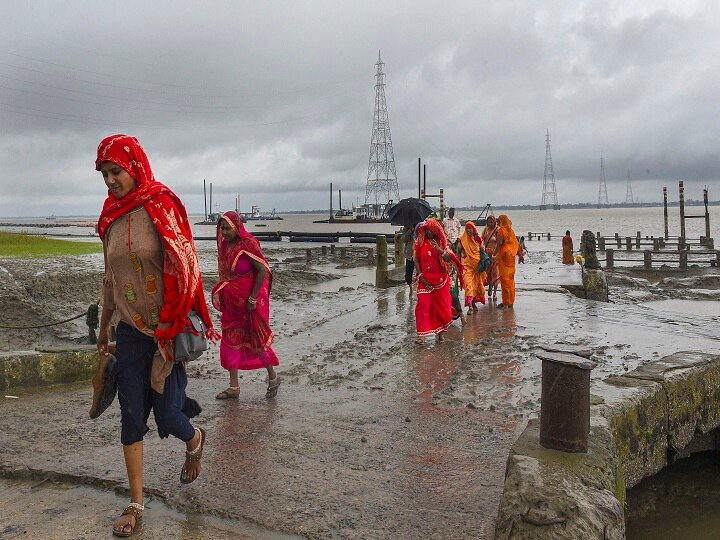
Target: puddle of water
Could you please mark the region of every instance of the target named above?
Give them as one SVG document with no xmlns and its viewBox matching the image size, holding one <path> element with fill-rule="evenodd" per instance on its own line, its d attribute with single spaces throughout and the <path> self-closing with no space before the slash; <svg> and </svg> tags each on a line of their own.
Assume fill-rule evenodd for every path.
<svg viewBox="0 0 720 540">
<path fill-rule="evenodd" d="M 692 300 L 669 299 L 646 302 L 639 305 L 664 312 L 668 312 L 705 317 L 720 317 L 720 302 L 709 300 Z"/>
<path fill-rule="evenodd" d="M 705 540 L 716 540 L 720 534 L 720 460 L 716 454 L 708 452 L 694 455 L 688 459 L 680 460 L 651 478 L 645 480 L 628 492 L 628 501 L 626 525 L 626 539 L 631 540 L 675 540 L 682 539 Z"/>
<path fill-rule="evenodd" d="M 313 284 L 308 284 L 304 285 L 304 289 L 316 292 L 337 292 L 343 287 L 349 287 L 354 289 L 363 284 L 367 284 L 374 285 L 376 278 L 376 270 L 374 266 L 371 267 L 356 267 L 336 279 L 329 280 Z M 346 272 L 331 266 L 315 265 L 312 269 L 319 270 L 324 270 L 332 273 L 336 275 Z"/>
<path fill-rule="evenodd" d="M 0 505 L 3 509 L 3 517 L 0 523 L 0 539 L 23 538 L 64 539 L 70 538 L 81 539 L 114 538 L 111 533 L 112 522 L 127 504 L 127 498 L 118 496 L 114 492 L 80 485 L 0 479 Z M 133 539 L 172 538 L 190 538 L 198 540 L 250 539 L 275 540 L 302 538 L 269 530 L 247 522 L 197 514 L 184 514 L 172 509 L 159 499 L 145 500 L 146 509 L 144 517 L 136 529 Z"/>
</svg>

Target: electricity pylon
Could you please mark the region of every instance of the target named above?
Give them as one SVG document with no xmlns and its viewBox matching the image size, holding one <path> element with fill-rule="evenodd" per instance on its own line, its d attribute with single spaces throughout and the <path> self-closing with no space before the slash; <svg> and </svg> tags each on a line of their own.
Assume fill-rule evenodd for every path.
<svg viewBox="0 0 720 540">
<path fill-rule="evenodd" d="M 375 204 L 387 205 L 391 200 L 398 201 L 400 197 L 391 136 L 389 122 L 385 92 L 384 74 L 383 69 L 384 64 L 379 51 L 376 66 L 375 102 L 368 168 L 365 203 L 370 203 L 373 195 Z"/>
<path fill-rule="evenodd" d="M 628 204 L 632 204 L 635 202 L 633 194 L 631 182 L 630 177 L 630 170 L 628 167 L 627 177 L 627 181 L 626 198 L 625 203 Z"/>
<path fill-rule="evenodd" d="M 542 200 L 540 210 L 546 210 L 548 205 L 552 205 L 552 209 L 556 210 L 559 209 L 555 183 L 555 177 L 552 162 L 550 143 L 549 128 L 546 133 L 546 150 Z"/>
<path fill-rule="evenodd" d="M 600 169 L 600 179 L 598 197 L 598 208 L 609 208 L 609 203 L 607 191 L 606 180 L 604 166 L 604 160 L 601 152 Z"/>
</svg>

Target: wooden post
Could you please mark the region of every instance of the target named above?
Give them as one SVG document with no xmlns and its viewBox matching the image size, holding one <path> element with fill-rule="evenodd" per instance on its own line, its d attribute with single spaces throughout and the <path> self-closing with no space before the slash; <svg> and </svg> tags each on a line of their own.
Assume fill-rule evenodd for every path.
<svg viewBox="0 0 720 540">
<path fill-rule="evenodd" d="M 605 241 L 604 237 L 598 236 L 598 249 L 601 251 L 605 251 Z"/>
<path fill-rule="evenodd" d="M 622 246 L 621 239 L 619 235 L 620 234 L 616 232 L 615 234 L 616 244 L 617 242 L 617 247 L 619 250 Z"/>
<path fill-rule="evenodd" d="M 345 257 L 346 259 L 346 248 L 344 247 L 343 246 L 340 250 L 340 257 L 344 259 Z"/>
<path fill-rule="evenodd" d="M 321 251 L 322 255 L 326 255 L 327 253 L 327 247 L 326 245 L 322 245 L 321 247 Z"/>
<path fill-rule="evenodd" d="M 653 238 L 653 251 L 659 251 L 660 241 L 661 240 L 657 238 Z"/>
<path fill-rule="evenodd" d="M 403 234 L 400 232 L 396 232 L 394 236 L 394 245 L 395 263 L 395 267 L 405 266 L 404 249 L 404 245 Z"/>
<path fill-rule="evenodd" d="M 667 187 L 663 187 L 664 209 L 664 239 L 667 240 L 669 239 L 668 224 L 668 218 L 667 195 Z"/>
<path fill-rule="evenodd" d="M 630 236 L 626 237 L 626 249 L 627 251 L 631 251 L 632 249 L 632 240 Z"/>
<path fill-rule="evenodd" d="M 652 251 L 650 250 L 644 250 L 644 268 L 647 269 L 651 269 L 652 267 Z"/>
<path fill-rule="evenodd" d="M 704 195 L 705 217 L 705 229 L 706 235 L 705 233 L 706 238 L 710 238 L 710 217 L 708 209 L 708 189 L 706 186 L 704 189 Z"/>
<path fill-rule="evenodd" d="M 331 254 L 335 254 L 335 246 L 336 245 L 332 244 L 330 246 L 330 252 Z"/>
<path fill-rule="evenodd" d="M 614 249 L 607 249 L 606 252 L 606 268 L 611 269 L 614 267 Z"/>
<path fill-rule="evenodd" d="M 641 245 L 640 244 L 641 239 L 641 235 L 640 231 L 638 231 L 636 237 L 636 249 L 640 249 Z"/>
<path fill-rule="evenodd" d="M 528 237 L 529 241 L 532 241 L 533 237 L 532 239 L 532 232 L 528 232 Z"/>
<path fill-rule="evenodd" d="M 716 266 L 719 267 L 720 267 L 720 250 L 716 250 L 715 255 L 716 253 Z"/>
<path fill-rule="evenodd" d="M 376 260 L 376 287 L 383 287 L 387 286 L 388 280 L 388 268 L 387 245 L 387 240 L 385 235 L 378 235 L 376 238 L 377 255 Z"/>
<path fill-rule="evenodd" d="M 688 265 L 688 252 L 684 250 L 682 252 L 681 250 L 679 254 L 680 258 L 680 268 L 683 269 L 687 269 Z"/>
<path fill-rule="evenodd" d="M 548 231 L 547 236 L 547 240 L 550 241 L 551 239 L 551 235 Z"/>
<path fill-rule="evenodd" d="M 310 248 L 306 248 L 306 262 L 309 264 L 312 258 L 312 251 Z"/>
<path fill-rule="evenodd" d="M 685 208 L 684 185 L 684 181 L 680 180 L 679 183 L 679 198 L 680 220 L 680 226 L 681 230 L 680 235 L 681 238 L 686 238 L 685 223 Z"/>
</svg>

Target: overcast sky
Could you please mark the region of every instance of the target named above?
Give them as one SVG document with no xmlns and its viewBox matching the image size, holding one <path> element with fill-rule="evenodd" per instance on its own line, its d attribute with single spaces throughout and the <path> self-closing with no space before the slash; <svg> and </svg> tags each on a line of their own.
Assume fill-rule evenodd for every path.
<svg viewBox="0 0 720 540">
<path fill-rule="evenodd" d="M 364 202 L 375 92 L 375 63 L 380 49 L 385 63 L 387 103 L 401 197 L 417 195 L 417 157 L 427 165 L 428 191 L 444 188 L 449 205 L 538 204 L 542 200 L 546 129 L 549 133 L 559 203 L 597 202 L 602 152 L 610 202 L 625 202 L 628 170 L 634 195 L 642 201 L 661 200 L 663 184 L 676 194 L 678 179 L 685 178 L 688 198 L 701 198 L 702 186 L 710 185 L 710 199 L 719 199 L 720 96 L 720 2 L 687 0 L 457 1 L 211 1 L 0 1 L 0 216 L 97 214 L 107 190 L 93 166 L 97 144 L 104 136 L 120 132 L 137 136 L 148 154 L 156 177 L 179 194 L 191 213 L 203 213 L 202 179 L 213 183 L 214 201 L 227 210 L 239 192 L 244 212 L 253 204 L 279 211 L 328 208 L 330 182 L 343 192 L 343 206 Z"/>
</svg>

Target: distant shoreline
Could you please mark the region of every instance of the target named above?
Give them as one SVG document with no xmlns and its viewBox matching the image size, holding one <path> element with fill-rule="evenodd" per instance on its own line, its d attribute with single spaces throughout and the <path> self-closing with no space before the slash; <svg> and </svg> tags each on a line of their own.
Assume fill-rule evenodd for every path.
<svg viewBox="0 0 720 540">
<path fill-rule="evenodd" d="M 664 207 L 663 202 L 649 202 L 647 203 L 616 203 L 605 206 L 602 208 L 641 208 Z M 492 205 L 493 210 L 540 210 L 541 205 Z M 597 203 L 569 203 L 567 204 L 559 204 L 557 209 L 599 209 Z M 312 210 L 298 210 L 277 212 L 280 214 L 328 214 L 330 209 L 316 209 Z M 464 212 L 473 211 L 482 211 L 486 206 L 454 206 L 455 210 Z M 685 200 L 685 207 L 691 207 L 704 206 L 704 202 L 700 200 Z M 668 207 L 679 207 L 679 201 L 668 201 Z M 707 202 L 709 206 L 720 206 L 720 200 Z M 551 207 L 546 210 L 552 210 Z"/>
<path fill-rule="evenodd" d="M 663 207 L 663 202 L 649 202 L 647 203 L 620 203 L 610 204 L 604 207 L 609 209 L 618 208 L 644 208 Z M 492 205 L 492 210 L 540 210 L 540 205 Z M 558 210 L 567 209 L 589 209 L 587 210 L 599 209 L 597 203 L 568 203 L 558 205 Z M 308 214 L 329 215 L 329 209 L 314 209 L 312 210 L 298 210 L 278 211 L 277 214 L 282 214 L 299 215 Z M 485 208 L 485 206 L 454 206 L 455 209 L 462 212 L 479 212 Z M 17 219 L 46 219 L 47 216 L 0 216 L 0 220 Z M 69 219 L 82 219 L 85 221 L 92 217 L 85 215 L 79 215 L 55 215 L 54 218 Z M 685 201 L 685 207 L 694 207 L 703 206 L 705 202 L 698 200 L 693 199 Z M 668 207 L 673 208 L 679 207 L 679 201 L 668 201 Z M 709 201 L 708 205 L 712 207 L 720 206 L 720 200 Z M 202 216 L 202 213 L 190 213 L 190 217 L 197 216 Z M 551 207 L 546 210 L 552 210 Z"/>
</svg>

